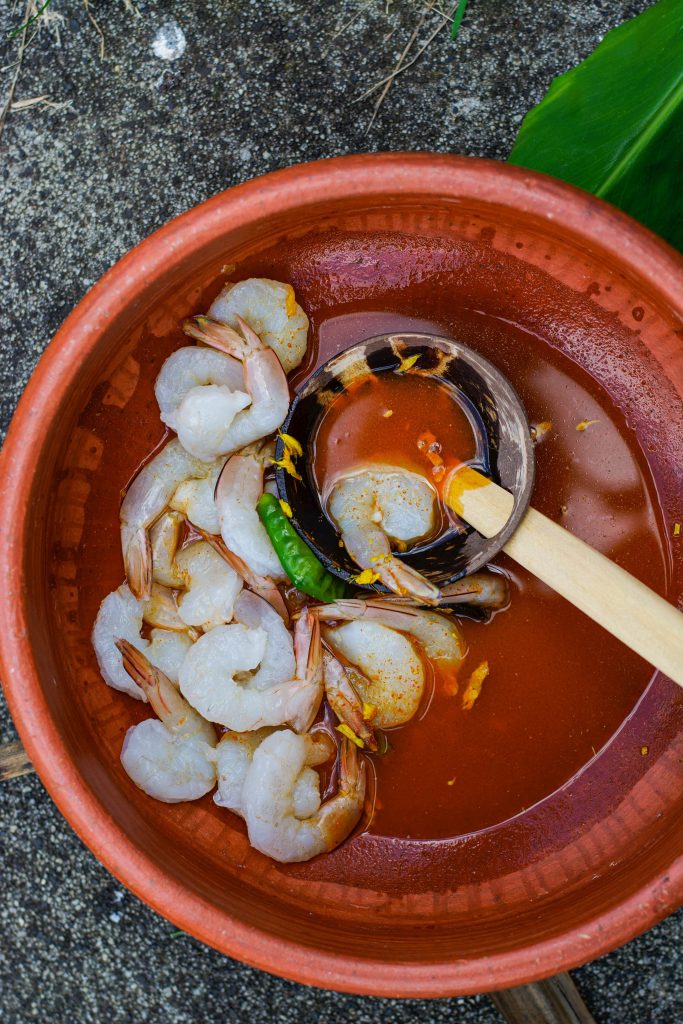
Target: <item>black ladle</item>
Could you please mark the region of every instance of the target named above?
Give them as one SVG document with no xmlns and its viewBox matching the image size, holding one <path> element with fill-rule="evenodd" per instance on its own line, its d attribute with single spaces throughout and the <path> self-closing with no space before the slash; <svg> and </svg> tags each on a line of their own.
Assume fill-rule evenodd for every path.
<svg viewBox="0 0 683 1024">
<path fill-rule="evenodd" d="M 533 445 L 524 409 L 508 380 L 488 361 L 459 342 L 427 334 L 399 333 L 375 337 L 350 348 L 322 365 L 305 383 L 293 403 L 282 430 L 302 441 L 313 438 L 322 414 L 335 397 L 364 375 L 398 370 L 413 354 L 419 357 L 408 372 L 424 375 L 457 392 L 469 409 L 478 444 L 476 464 L 453 470 L 444 496 L 451 509 L 472 528 L 462 536 L 448 532 L 400 557 L 439 587 L 480 569 L 502 550 L 683 687 L 683 614 L 610 560 L 529 506 L 534 476 Z M 340 546 L 338 534 L 322 508 L 308 460 L 304 461 L 301 481 L 278 469 L 277 480 L 279 495 L 292 507 L 292 524 L 330 571 L 347 580 L 359 570 Z M 284 445 L 280 439 L 275 457 L 282 458 Z"/>
</svg>

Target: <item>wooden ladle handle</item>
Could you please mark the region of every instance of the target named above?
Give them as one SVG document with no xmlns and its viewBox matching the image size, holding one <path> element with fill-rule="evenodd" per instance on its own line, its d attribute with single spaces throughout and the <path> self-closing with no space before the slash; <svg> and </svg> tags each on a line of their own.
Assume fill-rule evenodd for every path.
<svg viewBox="0 0 683 1024">
<path fill-rule="evenodd" d="M 507 554 L 678 684 L 683 686 L 683 613 L 603 555 L 533 508 L 529 508 L 516 530 L 503 549 Z M 500 531 L 510 517 L 514 503 L 513 495 L 468 466 L 452 472 L 446 491 L 446 500 L 457 514 L 484 536 L 491 537 Z"/>
</svg>

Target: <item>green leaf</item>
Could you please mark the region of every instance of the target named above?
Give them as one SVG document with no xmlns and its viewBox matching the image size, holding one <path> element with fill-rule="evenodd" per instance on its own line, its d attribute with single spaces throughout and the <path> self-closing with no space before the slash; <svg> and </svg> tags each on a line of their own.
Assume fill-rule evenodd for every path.
<svg viewBox="0 0 683 1024">
<path fill-rule="evenodd" d="M 460 0 L 454 15 L 451 30 L 451 37 L 454 41 L 458 34 L 459 29 L 468 4 L 468 0 Z"/>
<path fill-rule="evenodd" d="M 593 53 L 577 67 L 553 81 L 544 99 L 526 115 L 509 159 L 513 163 L 550 174 L 580 187 L 616 205 L 683 251 L 683 0 L 662 0 L 644 13 L 609 32 Z"/>
</svg>

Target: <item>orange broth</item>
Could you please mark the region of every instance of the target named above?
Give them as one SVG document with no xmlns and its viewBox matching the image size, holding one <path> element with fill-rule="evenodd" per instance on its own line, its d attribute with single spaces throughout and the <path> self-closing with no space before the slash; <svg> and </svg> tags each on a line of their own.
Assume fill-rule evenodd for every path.
<svg viewBox="0 0 683 1024">
<path fill-rule="evenodd" d="M 308 361 L 291 376 L 294 390 L 327 358 L 370 336 L 397 331 L 424 331 L 452 336 L 485 355 L 506 375 L 520 396 L 531 424 L 553 423 L 536 444 L 536 480 L 532 504 L 663 594 L 667 586 L 667 542 L 651 471 L 644 452 L 618 401 L 552 338 L 552 320 L 545 332 L 533 333 L 482 309 L 484 298 L 462 302 L 463 287 L 486 296 L 486 261 L 481 257 L 471 284 L 461 268 L 460 249 L 425 242 L 415 253 L 406 242 L 360 234 L 359 239 L 331 235 L 283 243 L 242 261 L 232 276 L 235 281 L 257 274 L 290 282 L 311 319 Z M 460 674 L 460 692 L 450 696 L 436 677 L 417 718 L 389 735 L 391 751 L 371 758 L 376 776 L 376 809 L 364 827 L 373 835 L 432 840 L 463 835 L 492 826 L 524 811 L 565 784 L 607 743 L 633 709 L 652 676 L 650 666 L 502 554 L 494 562 L 511 580 L 511 605 L 488 622 L 460 619 L 469 650 Z M 153 382 L 165 357 L 185 342 L 176 317 L 161 309 L 155 322 L 148 320 L 135 339 L 132 353 L 140 378 L 123 407 L 109 401 L 106 381 L 97 389 L 79 424 L 101 438 L 107 471 L 92 475 L 87 507 L 107 510 L 107 517 L 87 515 L 84 524 L 78 579 L 82 619 L 88 629 L 104 596 L 121 582 L 122 567 L 118 546 L 118 510 L 121 489 L 164 436 L 153 394 Z M 385 422 L 371 418 L 372 438 L 365 430 L 341 431 L 339 447 L 351 457 L 381 450 L 418 464 L 412 442 L 425 416 L 417 391 L 413 402 Z M 189 282 L 185 301 L 188 312 L 206 310 L 223 283 L 217 267 L 203 283 Z M 485 659 L 491 671 L 472 710 L 461 708 L 466 677 Z M 127 700 L 130 723 L 146 716 L 146 708 Z M 206 798 L 209 814 L 225 816 Z M 399 433 L 407 422 L 406 449 Z M 596 421 L 582 431 L 576 426 L 586 420 Z M 510 278 L 510 289 L 527 286 Z M 415 389 L 414 383 L 401 382 L 400 389 Z"/>
<path fill-rule="evenodd" d="M 350 471 L 373 464 L 399 467 L 422 476 L 441 493 L 441 485 L 449 470 L 459 463 L 472 459 L 477 452 L 472 424 L 451 390 L 429 379 L 409 373 L 381 372 L 358 379 L 335 399 L 323 415 L 311 443 L 313 477 L 324 504 L 336 478 Z M 434 529 L 428 539 L 433 539 L 449 527 L 449 517 L 439 502 Z"/>
</svg>

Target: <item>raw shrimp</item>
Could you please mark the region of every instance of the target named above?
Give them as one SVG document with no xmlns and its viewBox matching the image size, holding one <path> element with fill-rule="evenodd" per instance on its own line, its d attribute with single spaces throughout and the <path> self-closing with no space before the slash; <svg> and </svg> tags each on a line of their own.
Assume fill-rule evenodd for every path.
<svg viewBox="0 0 683 1024">
<path fill-rule="evenodd" d="M 337 480 L 330 493 L 328 504 L 330 514 L 340 530 L 342 540 L 350 556 L 362 568 L 375 572 L 386 587 L 402 595 L 407 594 L 426 603 L 434 603 L 439 597 L 439 589 L 415 570 L 402 562 L 391 552 L 390 538 L 406 543 L 424 537 L 433 527 L 436 494 L 429 483 L 417 474 L 390 467 L 356 472 Z"/>
<path fill-rule="evenodd" d="M 409 634 L 419 641 L 427 656 L 438 665 L 441 670 L 449 674 L 456 673 L 467 651 L 466 641 L 454 617 L 400 603 L 394 603 L 391 598 L 373 598 L 368 600 L 345 599 L 316 607 L 313 612 L 322 621 L 333 621 L 338 620 L 374 623 Z"/>
<path fill-rule="evenodd" d="M 165 629 L 156 628 L 151 630 L 149 646 L 145 650 L 145 654 L 155 667 L 161 670 L 177 688 L 180 669 L 185 657 L 193 642 L 187 633 L 171 632 Z"/>
<path fill-rule="evenodd" d="M 490 572 L 474 574 L 462 578 L 442 588 L 439 601 L 439 605 L 463 604 L 493 609 L 503 609 L 509 602 L 509 586 L 507 578 L 501 573 Z"/>
<path fill-rule="evenodd" d="M 214 802 L 219 806 L 224 807 L 244 817 L 242 794 L 243 785 L 255 751 L 262 741 L 274 731 L 270 728 L 264 728 L 259 730 L 243 733 L 229 732 L 224 734 L 214 751 L 213 758 L 217 772 L 218 790 L 214 797 Z"/>
<path fill-rule="evenodd" d="M 289 625 L 289 613 L 284 599 L 277 586 L 276 582 L 269 577 L 262 577 L 253 572 L 241 558 L 229 550 L 222 539 L 200 530 L 202 537 L 234 570 L 247 585 L 253 591 L 269 603 L 278 613 L 286 624 Z"/>
<path fill-rule="evenodd" d="M 131 592 L 128 585 L 124 584 L 105 597 L 100 606 L 92 632 L 92 641 L 101 674 L 107 684 L 113 688 L 122 691 L 139 700 L 146 701 L 145 693 L 134 681 L 123 667 L 120 653 L 116 646 L 116 639 L 123 638 L 142 651 L 149 646 L 149 642 L 140 636 L 143 619 L 143 605 Z"/>
<path fill-rule="evenodd" d="M 296 663 L 292 636 L 280 616 L 267 601 L 253 593 L 243 590 L 235 602 L 234 611 L 235 621 L 251 629 L 261 628 L 266 632 L 267 638 L 264 652 L 258 668 L 251 677 L 250 685 L 256 689 L 263 690 L 288 681 L 294 678 L 296 671 Z"/>
<path fill-rule="evenodd" d="M 166 510 L 179 485 L 189 479 L 201 479 L 210 474 L 215 468 L 212 464 L 203 462 L 189 454 L 177 439 L 173 439 L 147 463 L 135 478 L 127 491 L 120 510 L 122 551 L 128 583 L 133 593 L 139 597 L 147 597 L 151 592 L 153 565 L 149 529 Z"/>
<path fill-rule="evenodd" d="M 238 317 L 239 334 L 225 323 L 204 315 L 184 321 L 183 328 L 187 334 L 207 345 L 240 359 L 243 370 L 243 391 L 231 393 L 227 387 L 212 390 L 210 397 L 206 395 L 207 387 L 191 388 L 179 406 L 173 420 L 180 439 L 188 449 L 206 459 L 232 453 L 272 433 L 282 425 L 289 409 L 289 391 L 286 377 L 276 354 Z"/>
<path fill-rule="evenodd" d="M 153 582 L 150 597 L 143 601 L 143 619 L 148 625 L 176 632 L 186 632 L 189 626 L 181 618 L 175 596 L 172 590 Z"/>
<path fill-rule="evenodd" d="M 228 449 L 225 445 L 225 436 L 237 414 L 250 405 L 251 399 L 246 390 L 242 365 L 233 355 L 210 348 L 188 346 L 177 350 L 166 359 L 156 380 L 155 391 L 162 421 L 177 433 L 182 446 L 195 457 L 209 461 Z"/>
<path fill-rule="evenodd" d="M 506 576 L 498 572 L 478 573 L 463 577 L 441 588 L 436 604 L 442 606 L 462 604 L 495 610 L 504 608 L 509 603 L 509 584 Z M 386 595 L 381 599 L 393 606 L 414 605 L 414 598 L 392 595 Z"/>
<path fill-rule="evenodd" d="M 216 741 L 216 731 L 181 696 L 163 672 L 151 665 L 146 656 L 125 640 L 119 640 L 117 644 L 126 670 L 139 688 L 143 691 L 160 720 L 148 719 L 130 728 L 126 735 L 121 753 L 121 762 L 128 775 L 137 786 L 149 795 L 160 801 L 171 803 L 197 799 L 213 788 L 216 782 L 216 769 L 212 756 Z"/>
<path fill-rule="evenodd" d="M 175 561 L 180 541 L 182 525 L 185 517 L 180 513 L 175 511 L 170 511 L 163 514 L 154 524 L 149 531 L 150 549 L 152 560 L 152 576 L 155 581 L 167 587 L 179 589 L 183 586 L 183 579 Z"/>
<path fill-rule="evenodd" d="M 309 320 L 306 314 L 296 301 L 294 290 L 291 285 L 264 278 L 250 278 L 234 284 L 228 282 L 209 309 L 209 315 L 234 327 L 238 326 L 238 317 L 242 317 L 263 341 L 275 351 L 286 373 L 288 373 L 302 362 L 306 353 Z"/>
<path fill-rule="evenodd" d="M 365 765 L 355 746 L 345 736 L 341 742 L 338 792 L 321 805 L 319 778 L 313 767 L 329 760 L 332 744 L 327 736 L 298 735 L 289 730 L 280 730 L 265 738 L 255 751 L 243 785 L 241 797 L 251 845 L 279 862 L 301 862 L 333 849 L 347 837 L 361 817 L 364 801 L 366 776 Z"/>
<path fill-rule="evenodd" d="M 205 718 L 239 732 L 290 723 L 298 731 L 305 731 L 313 721 L 322 697 L 322 675 L 319 624 L 306 609 L 297 623 L 295 635 L 296 678 L 264 689 L 258 689 L 251 675 L 264 660 L 269 633 L 261 625 L 251 628 L 241 623 L 219 626 L 202 636 L 187 654 L 180 671 L 180 688 L 184 695 Z"/>
<path fill-rule="evenodd" d="M 201 479 L 194 478 L 183 481 L 176 490 L 169 504 L 171 509 L 181 513 L 195 528 L 217 535 L 220 531 L 220 521 L 214 499 L 215 488 L 224 464 L 224 459 L 220 458 L 209 464 L 210 468 L 206 475 Z"/>
<path fill-rule="evenodd" d="M 133 680 L 123 667 L 115 642 L 118 637 L 128 641 L 156 664 L 159 657 L 162 670 L 171 644 L 177 653 L 181 645 L 186 649 L 192 644 L 190 638 L 178 632 L 169 632 L 165 629 L 152 629 L 152 642 L 141 637 L 143 619 L 152 625 L 157 626 L 161 617 L 156 607 L 152 616 L 148 611 L 148 603 L 135 598 L 127 585 L 123 585 L 102 600 L 92 631 L 92 642 L 102 676 L 108 685 L 142 701 L 146 700 L 145 693 Z M 155 635 L 164 633 L 166 638 L 163 646 L 159 639 L 154 643 Z M 164 589 L 155 587 L 155 594 Z"/>
<path fill-rule="evenodd" d="M 370 723 L 376 712 L 373 706 L 367 704 L 361 699 L 359 690 L 362 685 L 367 693 L 373 685 L 355 669 L 350 666 L 344 666 L 330 651 L 323 651 L 323 666 L 325 693 L 329 704 L 339 721 L 349 727 L 368 750 L 376 751 L 378 746 L 374 731 Z"/>
<path fill-rule="evenodd" d="M 231 621 L 236 600 L 242 588 L 242 581 L 234 569 L 204 540 L 195 542 L 180 550 L 175 559 L 186 589 L 178 601 L 179 616 L 189 626 L 198 626 L 208 630 Z"/>
<path fill-rule="evenodd" d="M 362 700 L 377 710 L 372 724 L 378 728 L 389 728 L 405 724 L 416 714 L 424 691 L 425 673 L 421 659 L 410 641 L 395 629 L 367 621 L 352 621 L 324 631 L 325 640 L 335 652 L 360 670 L 353 682 Z"/>
<path fill-rule="evenodd" d="M 227 547 L 247 564 L 254 573 L 273 579 L 282 579 L 286 578 L 279 560 L 256 510 L 256 504 L 263 491 L 263 464 L 260 458 L 252 454 L 235 454 L 228 460 L 219 478 L 215 493 L 215 501 L 220 522 L 220 532 Z"/>
</svg>

